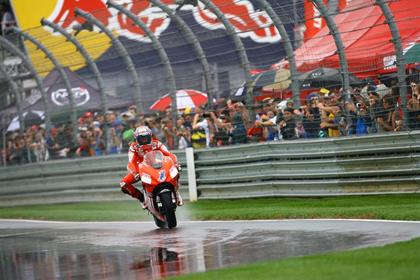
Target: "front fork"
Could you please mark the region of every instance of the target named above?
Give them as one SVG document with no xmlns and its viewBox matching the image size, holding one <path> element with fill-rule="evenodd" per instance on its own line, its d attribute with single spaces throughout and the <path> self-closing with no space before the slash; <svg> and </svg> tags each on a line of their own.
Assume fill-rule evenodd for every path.
<svg viewBox="0 0 420 280">
<path fill-rule="evenodd" d="M 167 221 L 165 217 L 162 213 L 162 205 L 160 201 L 160 198 L 158 198 L 159 194 L 163 192 L 171 192 L 172 194 L 173 201 L 175 205 L 175 209 L 179 202 L 178 197 L 179 197 L 181 202 L 182 202 L 182 198 L 180 196 L 178 191 L 174 191 L 169 189 L 164 189 L 159 192 L 159 193 L 156 198 L 156 202 L 153 198 L 153 194 L 148 192 L 144 191 L 145 197 L 145 202 L 147 206 L 148 211 L 152 214 L 158 218 L 163 221 Z"/>
</svg>

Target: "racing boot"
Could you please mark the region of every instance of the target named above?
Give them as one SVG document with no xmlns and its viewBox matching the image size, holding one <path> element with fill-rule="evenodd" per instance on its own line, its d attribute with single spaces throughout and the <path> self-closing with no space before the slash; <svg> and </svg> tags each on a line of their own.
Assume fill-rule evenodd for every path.
<svg viewBox="0 0 420 280">
<path fill-rule="evenodd" d="M 141 205 L 142 209 L 147 209 L 147 205 L 145 203 L 143 192 L 134 187 L 132 184 L 128 184 L 123 181 L 120 183 L 121 191 L 124 193 L 130 195 L 130 196 L 139 200 Z"/>
<path fill-rule="evenodd" d="M 140 195 L 139 195 L 138 199 L 140 202 L 140 204 L 143 210 L 146 210 L 148 208 L 146 203 L 145 200 L 144 195 L 142 191 L 139 191 Z"/>
</svg>

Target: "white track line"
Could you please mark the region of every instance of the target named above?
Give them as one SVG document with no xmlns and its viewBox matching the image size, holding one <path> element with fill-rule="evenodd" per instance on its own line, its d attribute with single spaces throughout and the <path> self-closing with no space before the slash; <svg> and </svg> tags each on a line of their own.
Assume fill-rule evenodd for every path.
<svg viewBox="0 0 420 280">
<path fill-rule="evenodd" d="M 401 223 L 413 223 L 415 224 L 420 223 L 420 221 L 394 220 L 386 220 L 364 219 L 281 219 L 279 220 L 219 220 L 197 221 L 177 221 L 180 223 L 232 223 L 255 222 L 288 222 L 311 221 L 349 221 L 362 222 Z M 16 222 L 39 223 L 49 223 L 56 224 L 77 223 L 84 224 L 82 223 L 91 224 L 111 224 L 115 223 L 138 224 L 146 224 L 153 223 L 153 221 L 57 221 L 39 220 L 17 219 L 0 219 L 0 222 Z"/>
</svg>

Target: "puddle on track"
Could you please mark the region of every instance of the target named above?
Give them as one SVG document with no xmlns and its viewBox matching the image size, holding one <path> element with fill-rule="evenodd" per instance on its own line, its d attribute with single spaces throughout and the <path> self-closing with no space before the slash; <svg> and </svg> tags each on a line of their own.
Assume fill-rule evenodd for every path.
<svg viewBox="0 0 420 280">
<path fill-rule="evenodd" d="M 260 261 L 307 255 L 370 246 L 375 246 L 409 238 L 413 235 L 420 235 L 420 224 L 415 227 L 415 233 L 388 233 L 379 227 L 371 226 L 364 229 L 356 229 L 355 224 L 344 227 L 330 224 L 311 226 L 300 225 L 294 226 L 286 226 L 284 221 L 278 223 L 258 221 L 247 221 L 242 223 L 182 223 L 178 228 L 170 230 L 154 229 L 154 225 L 145 223 L 123 225 L 124 223 L 93 224 L 85 223 L 47 224 L 8 228 L 0 225 L 0 279 L 155 279 Z"/>
</svg>

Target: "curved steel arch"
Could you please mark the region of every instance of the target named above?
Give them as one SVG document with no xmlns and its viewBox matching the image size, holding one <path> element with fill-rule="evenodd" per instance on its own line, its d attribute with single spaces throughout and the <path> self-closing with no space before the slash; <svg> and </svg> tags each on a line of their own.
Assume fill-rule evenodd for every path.
<svg viewBox="0 0 420 280">
<path fill-rule="evenodd" d="M 101 105 L 104 116 L 108 109 L 108 102 L 106 93 L 104 87 L 104 82 L 101 74 L 95 62 L 89 53 L 86 49 L 76 38 L 76 37 L 67 32 L 64 28 L 56 24 L 51 22 L 44 18 L 41 19 L 41 24 L 51 27 L 53 30 L 58 32 L 64 36 L 68 41 L 72 43 L 81 54 L 84 58 L 87 64 L 90 68 L 94 75 L 97 83 L 100 95 L 101 101 Z M 107 150 L 108 141 L 107 140 L 107 126 L 104 126 L 105 149 Z"/>
<path fill-rule="evenodd" d="M 154 48 L 158 53 L 166 72 L 168 84 L 167 90 L 168 90 L 172 100 L 172 106 L 173 122 L 175 128 L 176 126 L 177 112 L 177 108 L 176 91 L 177 91 L 174 73 L 169 59 L 167 54 L 164 48 L 156 36 L 145 23 L 139 20 L 137 16 L 122 6 L 117 4 L 110 0 L 108 0 L 107 5 L 117 10 L 125 15 L 129 18 L 139 27 L 143 30 L 150 39 Z"/>
<path fill-rule="evenodd" d="M 17 56 L 22 59 L 22 61 L 31 73 L 34 78 L 37 85 L 40 91 L 44 109 L 45 113 L 45 121 L 47 134 L 49 135 L 51 126 L 50 114 L 47 95 L 43 86 L 43 84 L 40 78 L 32 64 L 27 56 L 12 43 L 8 40 L 6 39 L 2 36 L 0 36 L 0 45 L 7 49 L 9 52 L 14 54 Z"/>
<path fill-rule="evenodd" d="M 209 0 L 200 0 L 209 10 L 215 14 L 218 19 L 222 22 L 228 33 L 232 38 L 239 56 L 241 63 L 241 67 L 242 65 L 244 71 L 247 91 L 247 102 L 249 110 L 251 114 L 250 116 L 251 120 L 254 120 L 255 116 L 253 112 L 252 103 L 253 105 L 253 96 L 251 87 L 252 83 L 252 78 L 251 78 L 249 61 L 243 44 L 241 40 L 237 34 L 236 34 L 235 30 L 229 21 L 216 5 L 215 5 Z"/>
<path fill-rule="evenodd" d="M 142 100 L 142 95 L 138 75 L 135 67 L 133 62 L 126 49 L 119 39 L 113 35 L 111 30 L 110 30 L 95 17 L 91 14 L 84 11 L 78 8 L 74 10 L 75 15 L 83 18 L 87 21 L 91 23 L 96 26 L 111 39 L 113 45 L 115 45 L 117 51 L 124 61 L 127 67 L 127 69 L 131 76 L 133 80 L 132 81 L 135 91 L 133 95 L 133 98 L 137 107 L 140 111 L 144 112 L 144 108 Z"/>
<path fill-rule="evenodd" d="M 76 37 L 67 32 L 64 28 L 44 18 L 41 20 L 41 24 L 51 27 L 53 30 L 58 32 L 64 36 L 68 41 L 72 43 L 81 54 L 84 58 L 94 75 L 97 83 L 101 98 L 101 105 L 104 115 L 107 110 L 108 112 L 108 107 L 107 96 L 104 89 L 104 82 L 101 74 L 95 62 L 89 53 L 86 49 L 76 38 Z"/>
<path fill-rule="evenodd" d="M 344 45 L 341 39 L 339 31 L 332 17 L 328 12 L 328 10 L 321 0 L 311 0 L 319 10 L 321 14 L 325 19 L 330 32 L 334 39 L 337 49 L 339 57 L 340 65 L 340 70 L 342 78 L 343 84 L 343 90 L 346 102 L 350 100 L 350 95 L 349 90 L 350 92 L 349 74 L 347 61 L 345 52 L 344 51 Z"/>
<path fill-rule="evenodd" d="M 24 124 L 22 111 L 21 102 L 21 95 L 20 95 L 18 87 L 15 82 L 12 78 L 7 72 L 3 64 L 4 63 L 0 63 L 0 73 L 5 77 L 7 82 L 9 85 L 9 87 L 12 91 L 16 97 L 16 106 L 18 114 L 20 128 L 19 126 L 19 132 L 22 133 L 24 132 Z"/>
<path fill-rule="evenodd" d="M 67 74 L 64 70 L 63 66 L 61 64 L 49 50 L 39 41 L 28 33 L 21 30 L 15 27 L 12 29 L 25 39 L 28 40 L 32 43 L 45 54 L 52 63 L 53 63 L 57 70 L 63 81 L 68 94 L 71 111 L 72 135 L 74 143 L 77 143 L 77 139 L 78 127 L 76 107 L 74 101 L 74 97 L 72 93 L 72 87 Z"/>
<path fill-rule="evenodd" d="M 398 77 L 399 89 L 404 117 L 404 121 L 406 125 L 409 118 L 407 108 L 407 87 L 406 80 L 405 65 L 403 53 L 403 49 L 402 45 L 401 38 L 398 28 L 395 22 L 393 14 L 388 5 L 382 0 L 376 0 L 376 4 L 380 7 L 386 19 L 388 25 L 390 29 L 395 50 Z"/>
<path fill-rule="evenodd" d="M 208 96 L 208 107 L 212 104 L 214 95 L 215 97 L 214 86 L 211 77 L 210 67 L 207 58 L 203 49 L 199 41 L 195 35 L 192 30 L 178 14 L 166 5 L 159 0 L 148 0 L 149 2 L 158 7 L 163 11 L 174 21 L 178 28 L 183 34 L 188 43 L 192 46 L 200 62 L 201 66 L 203 70 L 204 79 L 206 84 L 206 89 Z"/>
<path fill-rule="evenodd" d="M 300 89 L 299 83 L 297 77 L 298 77 L 298 73 L 295 58 L 293 47 L 289 36 L 280 17 L 278 16 L 270 4 L 265 0 L 256 0 L 262 7 L 267 13 L 280 33 L 285 51 L 288 58 L 292 84 L 291 87 L 293 96 L 293 100 L 295 105 L 300 106 L 300 92 L 299 87 Z"/>
</svg>

